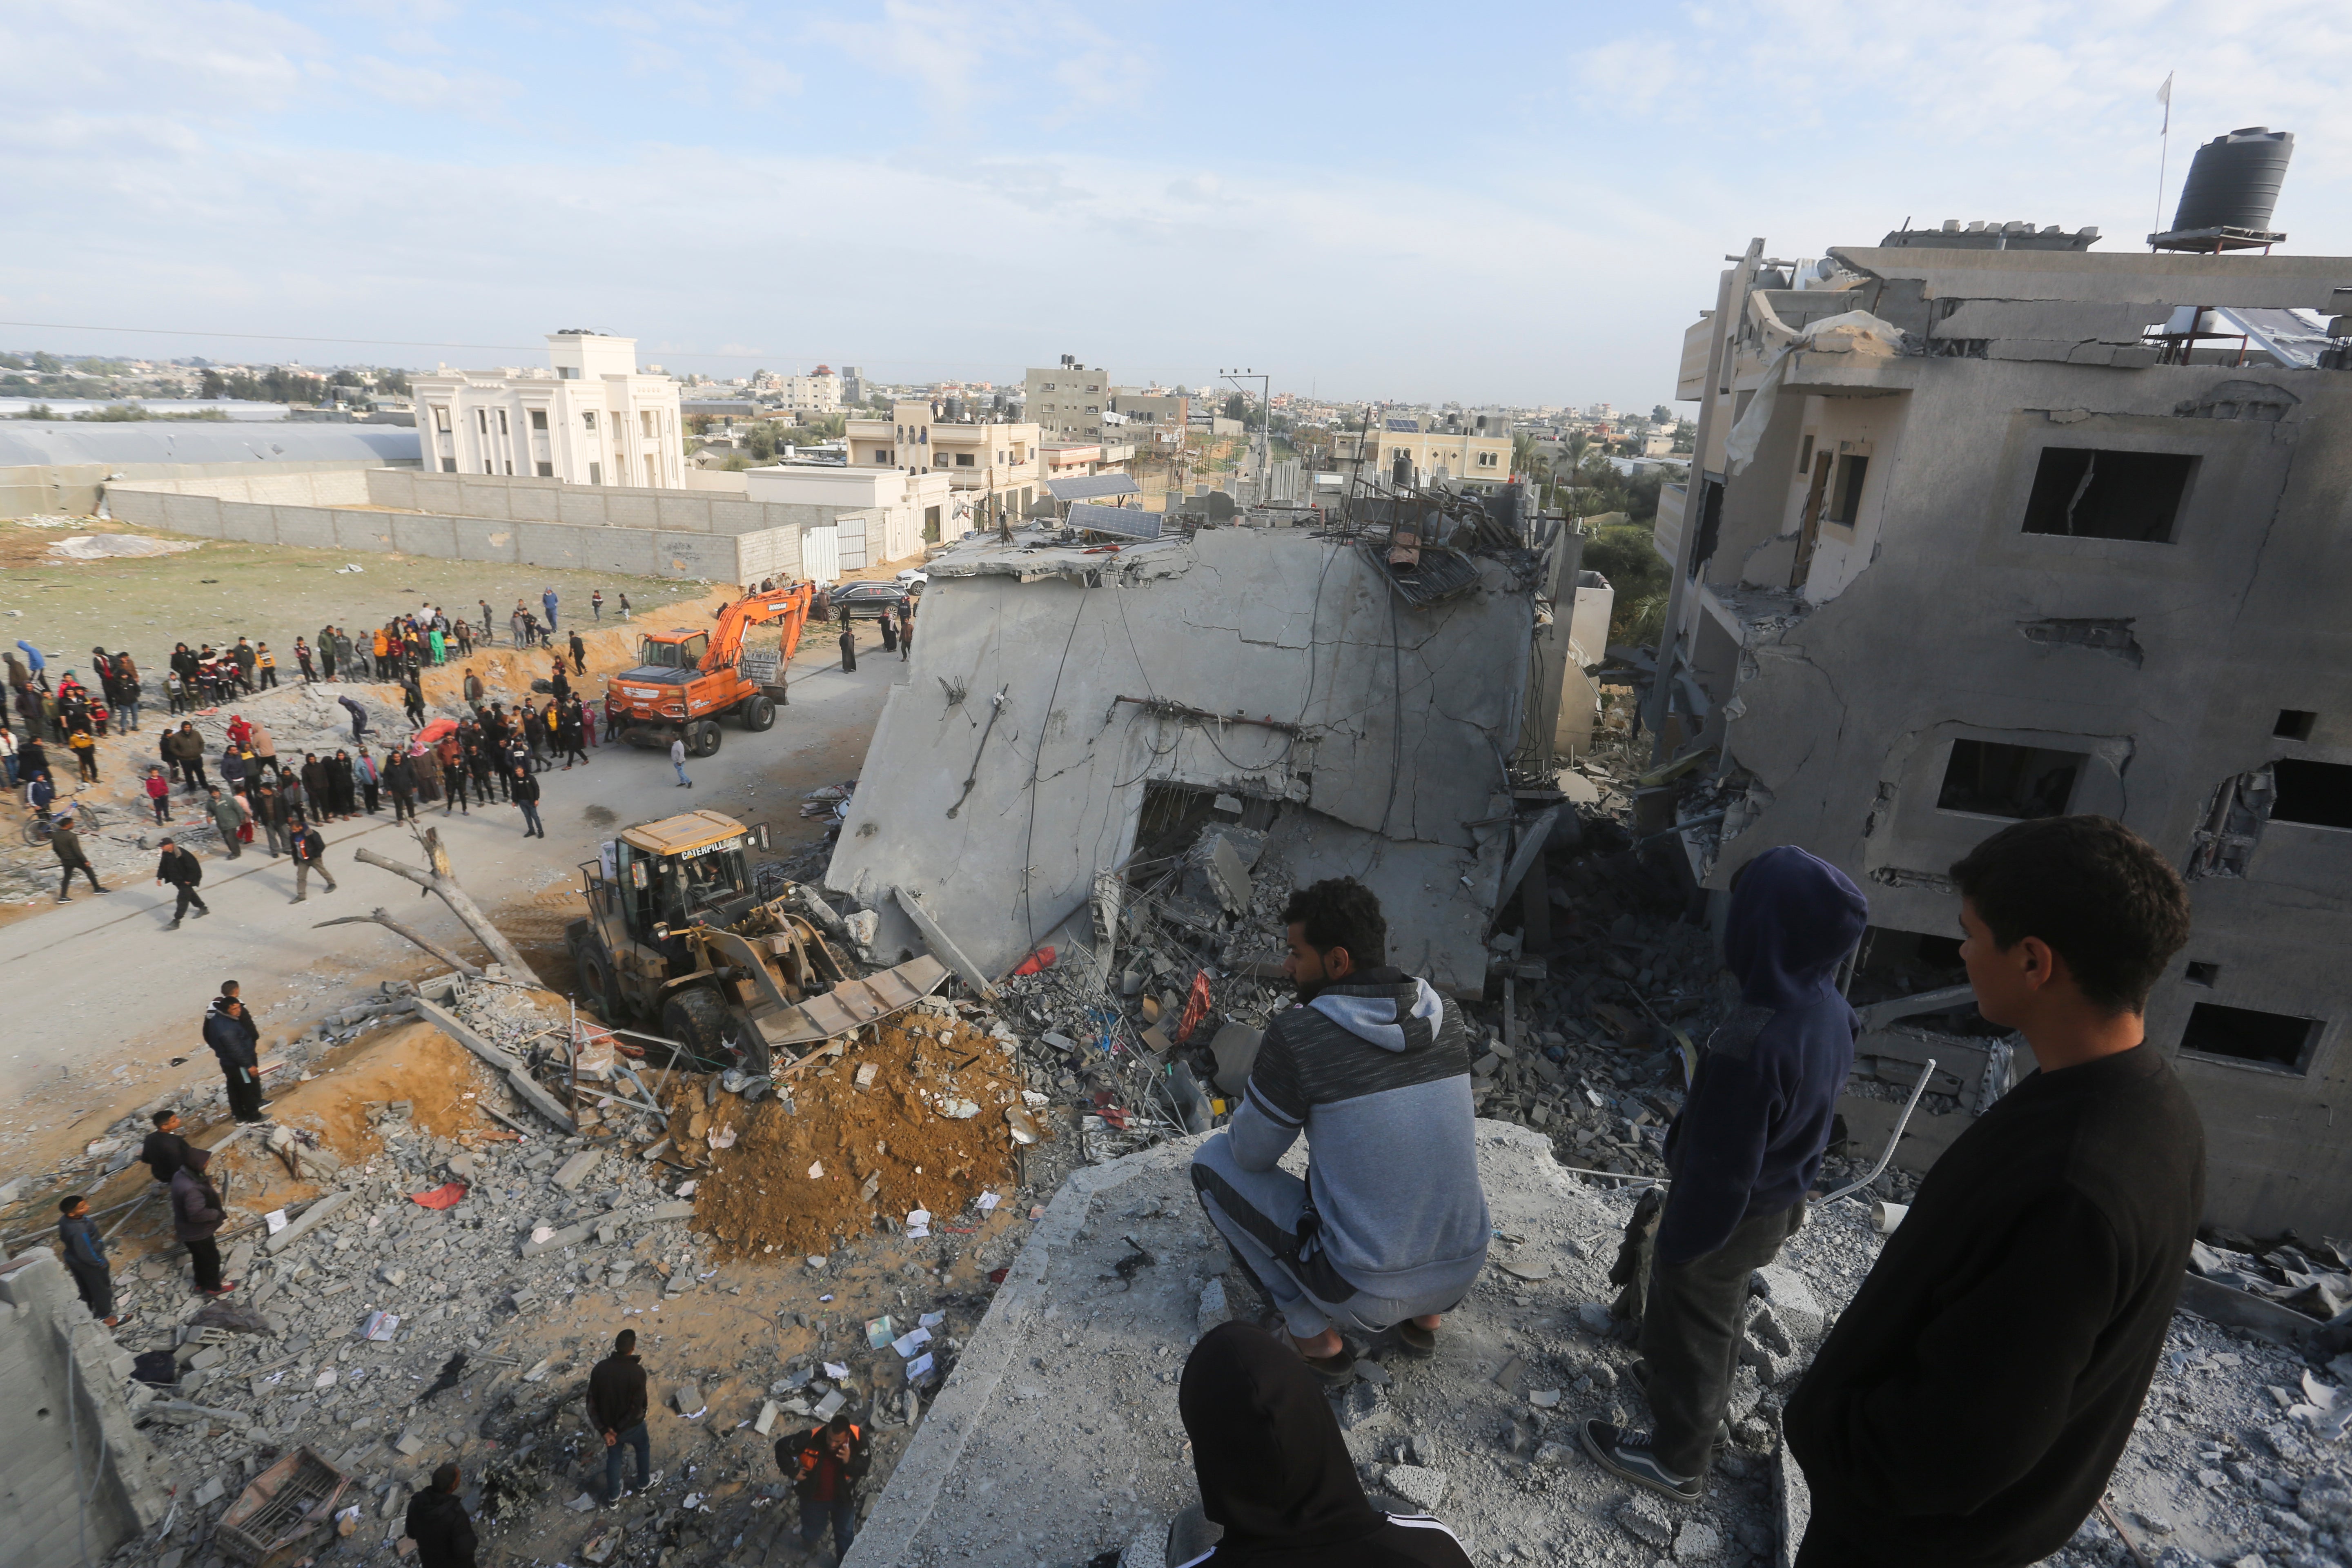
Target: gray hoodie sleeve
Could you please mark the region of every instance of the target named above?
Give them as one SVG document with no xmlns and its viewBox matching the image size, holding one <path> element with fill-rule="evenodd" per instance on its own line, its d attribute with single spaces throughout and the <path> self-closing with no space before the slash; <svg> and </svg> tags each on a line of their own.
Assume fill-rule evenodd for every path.
<svg viewBox="0 0 2352 1568">
<path fill-rule="evenodd" d="M 1271 1171 L 1304 1129 L 1308 1105 L 1300 1085 L 1287 1036 L 1278 1015 L 1266 1030 L 1240 1102 L 1228 1127 L 1236 1162 L 1248 1171 Z"/>
</svg>

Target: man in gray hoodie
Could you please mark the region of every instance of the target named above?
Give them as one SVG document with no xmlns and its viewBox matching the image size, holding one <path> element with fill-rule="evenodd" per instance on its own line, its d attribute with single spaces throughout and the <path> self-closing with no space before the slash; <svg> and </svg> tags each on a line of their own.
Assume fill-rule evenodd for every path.
<svg viewBox="0 0 2352 1568">
<path fill-rule="evenodd" d="M 1407 1353 L 1433 1354 L 1440 1315 L 1465 1296 L 1483 1267 L 1491 1227 L 1476 1166 L 1469 1052 L 1460 1012 L 1423 981 L 1386 966 L 1386 925 L 1374 894 L 1351 878 L 1321 881 L 1295 894 L 1284 912 L 1290 952 L 1285 965 L 1302 1004 L 1275 1016 L 1267 1029 L 1232 1123 L 1198 1150 L 1190 1172 L 1204 1209 L 1245 1271 L 1283 1317 L 1296 1349 L 1326 1379 L 1344 1383 L 1354 1370 L 1341 1331 L 1377 1336 L 1393 1328 Z M 1301 1131 L 1308 1136 L 1309 1173 L 1304 1184 L 1276 1166 Z"/>
</svg>

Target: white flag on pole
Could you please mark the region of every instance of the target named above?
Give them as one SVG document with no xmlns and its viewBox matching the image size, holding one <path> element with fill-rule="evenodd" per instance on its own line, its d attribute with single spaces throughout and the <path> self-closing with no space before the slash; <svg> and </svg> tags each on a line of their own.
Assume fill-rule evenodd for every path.
<svg viewBox="0 0 2352 1568">
<path fill-rule="evenodd" d="M 2165 107 L 2163 131 L 2168 132 L 2168 121 L 2174 79 L 2174 73 L 2169 73 L 2155 96 L 2157 100 Z"/>
</svg>

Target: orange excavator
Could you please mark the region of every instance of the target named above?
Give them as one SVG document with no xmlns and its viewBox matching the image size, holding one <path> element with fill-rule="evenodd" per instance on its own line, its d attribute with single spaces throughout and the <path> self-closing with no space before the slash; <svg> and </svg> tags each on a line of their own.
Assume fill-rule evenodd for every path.
<svg viewBox="0 0 2352 1568">
<path fill-rule="evenodd" d="M 642 635 L 637 666 L 611 679 L 606 696 L 607 733 L 635 745 L 666 748 L 681 738 L 689 756 L 709 756 L 720 749 L 719 718 L 731 713 L 747 731 L 763 731 L 773 726 L 776 705 L 788 700 L 783 668 L 796 649 L 815 593 L 813 583 L 748 595 L 723 610 L 714 629 L 678 628 Z M 782 622 L 778 644 L 772 649 L 747 647 L 746 637 L 751 628 Z"/>
</svg>

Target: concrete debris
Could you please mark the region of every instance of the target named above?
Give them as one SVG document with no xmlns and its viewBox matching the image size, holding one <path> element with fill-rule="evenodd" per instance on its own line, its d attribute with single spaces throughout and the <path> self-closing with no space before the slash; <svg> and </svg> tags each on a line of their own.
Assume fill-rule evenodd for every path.
<svg viewBox="0 0 2352 1568">
<path fill-rule="evenodd" d="M 1434 1511 L 1444 1500 L 1448 1487 L 1448 1474 L 1442 1470 L 1412 1464 L 1390 1466 L 1382 1474 L 1383 1483 L 1400 1497 L 1426 1511 Z"/>
<path fill-rule="evenodd" d="M 1676 1525 L 1664 1505 L 1645 1492 L 1636 1492 L 1619 1508 L 1614 1518 L 1624 1532 L 1645 1544 L 1662 1551 L 1671 1549 L 1676 1535 Z"/>
</svg>

